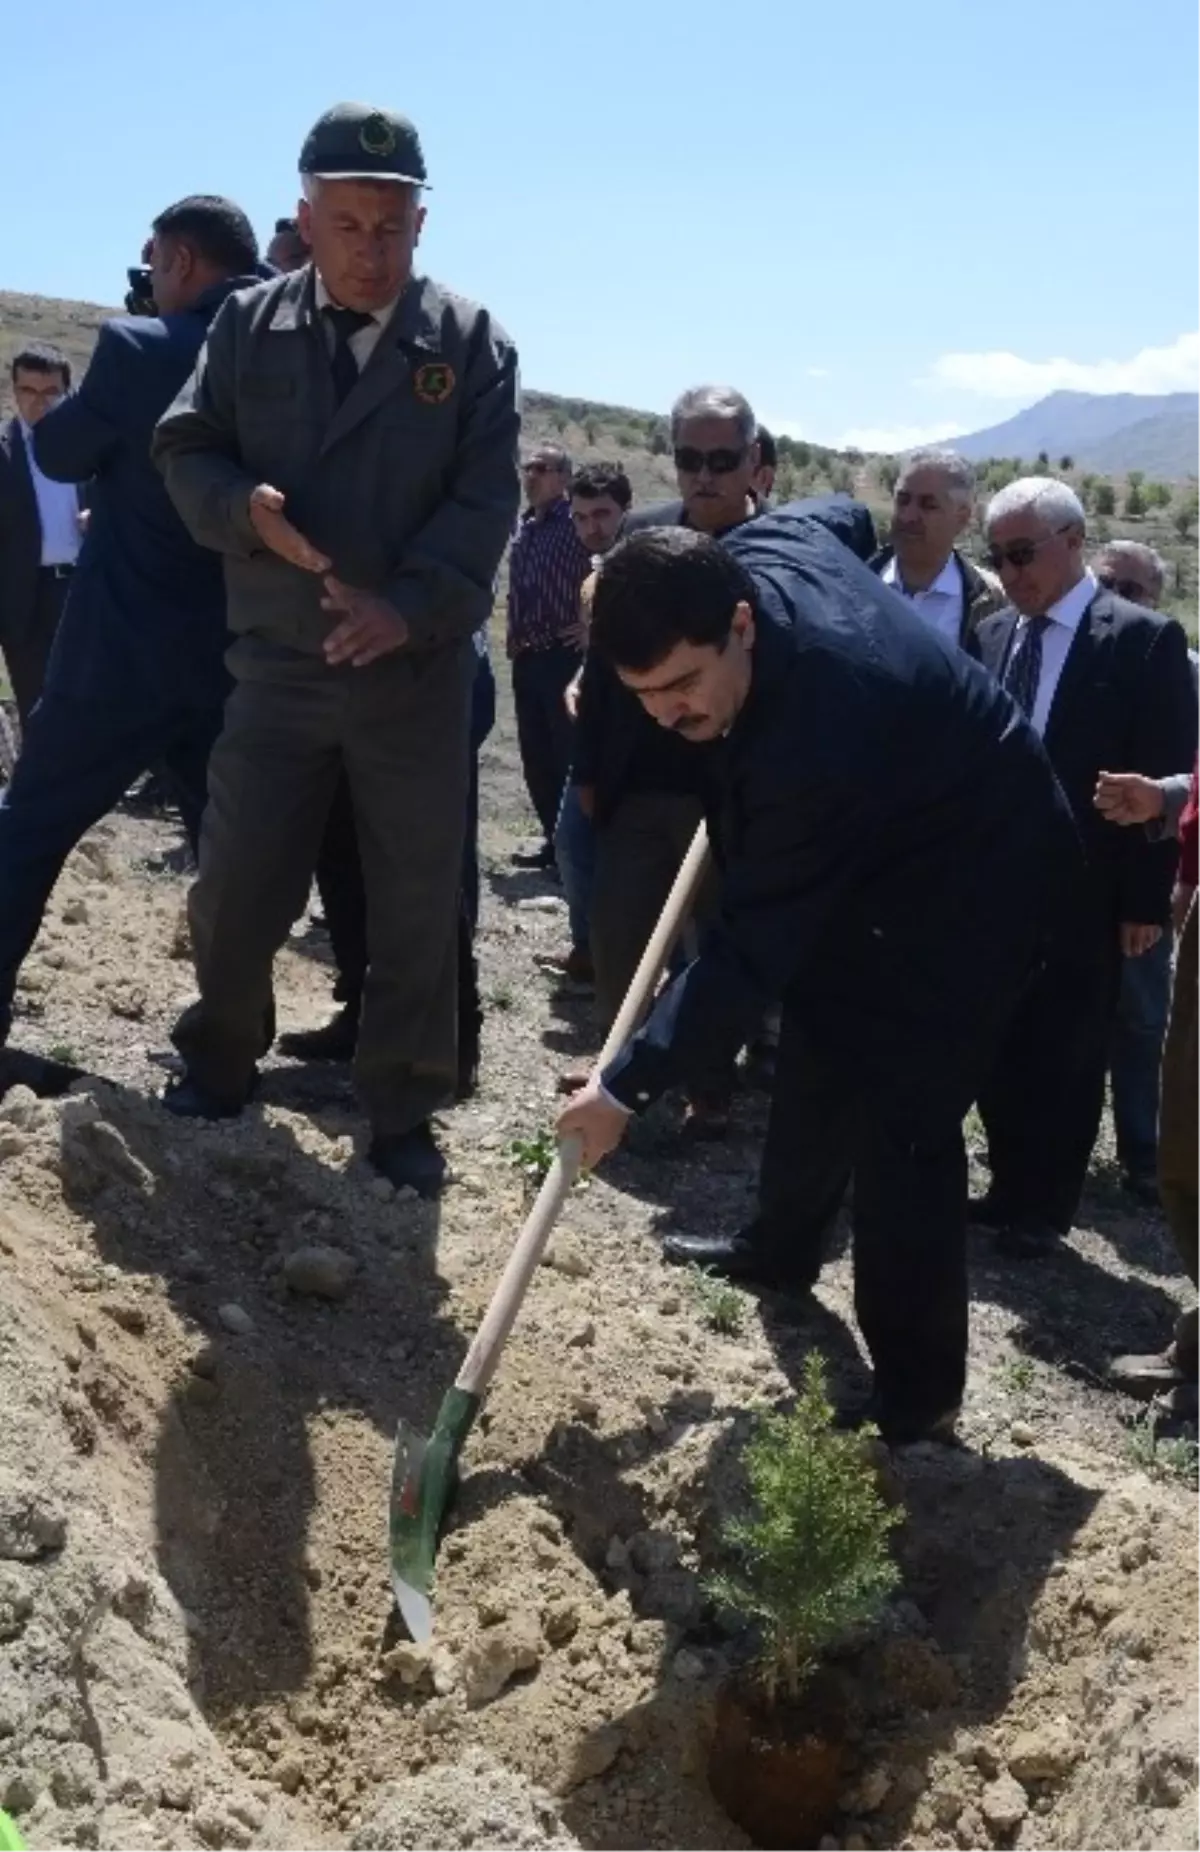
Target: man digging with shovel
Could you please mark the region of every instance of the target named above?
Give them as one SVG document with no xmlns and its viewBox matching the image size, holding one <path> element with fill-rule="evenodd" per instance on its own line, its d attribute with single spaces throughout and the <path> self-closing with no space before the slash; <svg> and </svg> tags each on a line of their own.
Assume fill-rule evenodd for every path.
<svg viewBox="0 0 1200 1852">
<path fill-rule="evenodd" d="M 952 1437 L 964 1390 L 967 1352 L 966 1163 L 961 1128 L 1019 995 L 1064 920 L 1084 867 L 1073 824 L 1040 743 L 1009 697 L 981 668 L 946 643 L 815 520 L 785 508 L 717 541 L 682 528 L 641 531 L 617 548 L 598 569 L 590 640 L 658 722 L 692 741 L 720 741 L 718 787 L 709 827 L 722 872 L 722 909 L 697 958 L 661 995 L 644 1026 L 560 1115 L 558 1134 L 579 1139 L 589 1167 L 618 1146 L 631 1114 L 745 1042 L 775 999 L 783 998 L 782 1040 L 755 1222 L 736 1236 L 675 1237 L 667 1258 L 698 1261 L 746 1283 L 807 1292 L 819 1274 L 823 1236 L 854 1176 L 855 1312 L 874 1366 L 874 1392 L 865 1410 L 891 1445 Z"/>
</svg>

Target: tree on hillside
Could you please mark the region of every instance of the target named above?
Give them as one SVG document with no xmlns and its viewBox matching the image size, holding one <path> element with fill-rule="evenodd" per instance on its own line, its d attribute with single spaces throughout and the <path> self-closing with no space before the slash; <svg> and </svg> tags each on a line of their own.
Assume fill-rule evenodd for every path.
<svg viewBox="0 0 1200 1852">
<path fill-rule="evenodd" d="M 1172 498 L 1172 490 L 1169 484 L 1157 481 L 1153 481 L 1146 484 L 1144 491 L 1147 506 L 1151 508 L 1165 508 L 1170 505 Z"/>
<path fill-rule="evenodd" d="M 900 474 L 900 463 L 894 458 L 880 458 L 876 465 L 876 475 L 882 489 L 889 495 L 893 493 Z"/>
<path fill-rule="evenodd" d="M 590 418 L 585 421 L 584 429 L 586 441 L 589 446 L 594 447 L 598 440 L 598 426 L 594 419 Z"/>
<path fill-rule="evenodd" d="M 1074 466 L 1074 460 L 1071 455 L 1067 454 L 1060 457 L 1059 467 L 1060 471 L 1064 473 L 1071 471 Z"/>
<path fill-rule="evenodd" d="M 1181 503 L 1172 516 L 1172 525 L 1180 540 L 1186 541 L 1200 514 L 1200 501 L 1194 489 Z"/>
<path fill-rule="evenodd" d="M 1081 478 L 1077 488 L 1086 509 L 1091 506 L 1098 480 L 1097 476 L 1093 473 L 1085 473 Z"/>
<path fill-rule="evenodd" d="M 1139 519 L 1145 515 L 1147 508 L 1146 498 L 1139 483 L 1134 483 L 1131 478 L 1124 504 L 1124 514 L 1127 519 Z"/>
<path fill-rule="evenodd" d="M 1096 484 L 1094 493 L 1093 506 L 1096 514 L 1102 516 L 1112 516 L 1116 509 L 1116 496 L 1114 487 L 1110 482 L 1101 481 Z"/>
<path fill-rule="evenodd" d="M 1050 459 L 1047 451 L 1043 450 L 1037 454 L 1035 461 L 1038 473 L 1044 474 L 1048 473 L 1050 466 Z"/>
<path fill-rule="evenodd" d="M 1128 470 L 1126 479 L 1130 489 L 1140 489 L 1145 480 L 1145 472 L 1139 469 Z"/>
<path fill-rule="evenodd" d="M 567 429 L 570 421 L 566 412 L 561 409 L 556 409 L 551 415 L 550 421 L 555 431 L 562 435 Z"/>
</svg>

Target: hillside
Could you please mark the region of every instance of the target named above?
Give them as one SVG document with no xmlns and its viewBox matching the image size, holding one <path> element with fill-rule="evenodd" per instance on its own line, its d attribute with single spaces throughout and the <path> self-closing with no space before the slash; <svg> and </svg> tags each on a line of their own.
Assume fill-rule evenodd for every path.
<svg viewBox="0 0 1200 1852">
<path fill-rule="evenodd" d="M 1029 458 L 1044 452 L 1054 458 L 1069 456 L 1085 468 L 1119 475 L 1136 468 L 1173 481 L 1195 473 L 1200 442 L 1200 393 L 1179 393 L 1157 396 L 1126 394 L 1100 395 L 1062 391 L 1047 396 L 1003 423 L 951 439 L 955 448 L 972 460 L 1000 457 Z"/>
</svg>

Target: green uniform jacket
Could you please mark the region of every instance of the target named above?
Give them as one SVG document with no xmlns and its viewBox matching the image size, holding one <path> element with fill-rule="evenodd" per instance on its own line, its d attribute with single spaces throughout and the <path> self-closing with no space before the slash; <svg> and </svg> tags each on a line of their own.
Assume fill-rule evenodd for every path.
<svg viewBox="0 0 1200 1852">
<path fill-rule="evenodd" d="M 412 647 L 422 650 L 463 641 L 488 620 L 495 574 L 518 510 L 519 389 L 516 350 L 485 310 L 418 276 L 411 280 L 354 387 L 339 408 L 323 329 L 317 324 L 311 267 L 232 295 L 215 318 L 192 377 L 156 428 L 152 453 L 182 518 L 197 541 L 225 555 L 229 626 L 236 633 L 316 656 L 335 620 L 321 609 L 323 579 L 289 565 L 262 545 L 248 519 L 251 490 L 266 482 L 285 494 L 285 514 L 333 563 L 333 572 L 348 584 L 385 595 L 409 625 Z"/>
</svg>

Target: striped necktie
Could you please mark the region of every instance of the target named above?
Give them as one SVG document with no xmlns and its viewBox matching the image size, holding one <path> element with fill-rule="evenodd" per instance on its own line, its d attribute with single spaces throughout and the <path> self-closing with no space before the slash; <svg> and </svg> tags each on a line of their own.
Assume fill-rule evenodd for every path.
<svg viewBox="0 0 1200 1852">
<path fill-rule="evenodd" d="M 1048 616 L 1040 615 L 1029 620 L 1024 634 L 1009 660 L 1004 679 L 1005 687 L 1027 716 L 1032 716 L 1036 702 L 1041 677 L 1044 634 L 1051 620 Z"/>
</svg>

